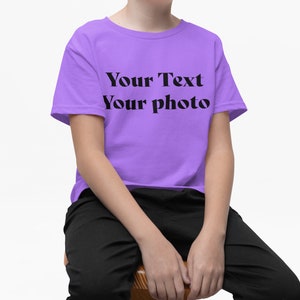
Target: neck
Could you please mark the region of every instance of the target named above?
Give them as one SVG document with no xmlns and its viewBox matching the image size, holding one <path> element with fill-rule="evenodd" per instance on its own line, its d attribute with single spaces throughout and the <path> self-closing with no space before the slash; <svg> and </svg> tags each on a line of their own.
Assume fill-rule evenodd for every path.
<svg viewBox="0 0 300 300">
<path fill-rule="evenodd" d="M 167 30 L 177 26 L 179 24 L 180 20 L 171 14 L 171 9 L 172 1 L 162 0 L 130 0 L 126 6 L 120 11 L 110 17 L 111 20 L 121 26 L 126 28 L 140 31 L 151 32 L 159 32 Z"/>
</svg>

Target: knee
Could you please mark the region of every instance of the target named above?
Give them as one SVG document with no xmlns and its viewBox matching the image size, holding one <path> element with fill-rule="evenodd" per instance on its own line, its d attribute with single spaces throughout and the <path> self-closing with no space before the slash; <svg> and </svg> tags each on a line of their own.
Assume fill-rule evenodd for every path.
<svg viewBox="0 0 300 300">
<path fill-rule="evenodd" d="M 270 281 L 270 284 L 267 284 L 266 288 L 268 291 L 267 290 L 268 298 L 265 299 L 276 300 L 296 300 L 300 299 L 300 283 L 298 279 L 294 273 L 290 270 L 287 268 L 275 276 L 274 280 Z"/>
<path fill-rule="evenodd" d="M 261 276 L 258 273 L 256 280 L 250 284 L 246 284 L 244 287 L 239 290 L 239 296 L 242 296 L 241 299 L 262 300 L 300 300 L 300 283 L 298 279 L 293 272 L 286 267 L 278 270 L 273 269 L 273 271 L 268 273 L 268 275 Z"/>
<path fill-rule="evenodd" d="M 102 274 L 97 273 L 97 274 L 85 273 L 87 274 L 82 274 L 81 279 L 80 293 L 89 299 L 93 299 L 97 297 L 99 299 L 110 299 L 111 293 L 113 293 L 113 285 L 117 286 L 116 281 L 111 278 Z"/>
<path fill-rule="evenodd" d="M 290 300 L 296 300 L 300 299 L 300 283 L 297 277 L 291 272 L 289 273 L 291 273 L 289 277 L 286 279 L 285 280 L 285 294 L 283 295 L 283 299 Z"/>
<path fill-rule="evenodd" d="M 85 300 L 94 300 L 105 299 L 116 300 L 129 298 L 130 292 L 130 286 L 129 282 L 123 281 L 117 273 L 112 274 L 106 273 L 102 268 L 99 270 L 95 270 L 83 271 L 79 272 L 76 281 L 76 276 L 70 279 L 69 291 L 72 299 Z"/>
<path fill-rule="evenodd" d="M 91 278 L 89 275 L 88 277 L 81 281 L 80 294 L 82 295 L 82 299 L 94 300 L 105 299 L 119 299 L 116 289 L 118 288 L 120 284 L 117 279 L 111 276 L 101 277 L 95 277 Z"/>
</svg>

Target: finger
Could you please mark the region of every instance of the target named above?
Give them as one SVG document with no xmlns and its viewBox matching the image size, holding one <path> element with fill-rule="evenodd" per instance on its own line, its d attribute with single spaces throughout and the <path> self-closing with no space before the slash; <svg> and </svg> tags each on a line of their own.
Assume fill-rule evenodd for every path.
<svg viewBox="0 0 300 300">
<path fill-rule="evenodd" d="M 189 260 L 187 262 L 187 271 L 188 277 L 190 281 L 189 285 L 190 284 L 192 283 L 193 273 L 193 262 Z"/>
<path fill-rule="evenodd" d="M 208 288 L 208 289 L 203 288 L 200 293 L 201 297 L 206 298 L 210 297 L 216 294 L 219 290 L 217 287 L 218 283 L 218 278 L 212 278 L 210 283 L 207 283 L 211 285 Z"/>
<path fill-rule="evenodd" d="M 223 275 L 219 277 L 217 285 L 217 289 L 218 291 L 222 289 L 223 288 L 224 276 L 225 275 Z"/>
<path fill-rule="evenodd" d="M 207 276 L 204 276 L 202 282 L 198 296 L 202 298 L 207 298 L 209 295 L 210 288 L 212 280 L 212 279 L 209 275 L 205 275 Z"/>
<path fill-rule="evenodd" d="M 157 299 L 158 299 L 157 290 L 155 282 L 152 280 L 148 280 L 148 290 L 152 298 Z"/>
<path fill-rule="evenodd" d="M 165 299 L 172 300 L 177 300 L 177 295 L 174 281 L 172 280 L 170 281 L 169 281 L 165 283 L 165 287 L 167 298 L 163 298 Z"/>
<path fill-rule="evenodd" d="M 218 275 L 220 276 L 215 277 L 211 282 L 209 293 L 209 296 L 211 296 L 215 294 L 221 290 L 223 285 L 223 275 Z"/>
<path fill-rule="evenodd" d="M 187 262 L 187 266 L 188 276 L 190 280 L 190 290 L 188 295 L 187 300 L 194 300 L 195 298 L 195 292 L 192 288 L 193 282 L 193 260 L 189 258 L 188 258 Z"/>
<path fill-rule="evenodd" d="M 174 277 L 174 285 L 176 294 L 176 298 L 174 299 L 179 300 L 183 300 L 184 296 L 184 285 L 182 277 L 181 278 L 180 274 L 176 274 L 178 275 Z"/>
<path fill-rule="evenodd" d="M 210 287 L 208 293 L 208 297 L 212 296 L 218 292 L 217 283 L 218 285 L 218 277 L 217 279 L 213 279 L 211 282 Z"/>
<path fill-rule="evenodd" d="M 167 296 L 166 288 L 164 283 L 160 282 L 156 282 L 157 299 L 162 300 L 168 299 Z"/>
<path fill-rule="evenodd" d="M 203 277 L 200 275 L 195 275 L 197 276 L 193 276 L 191 280 L 190 291 L 189 295 L 187 300 L 194 300 L 198 298 L 199 298 L 199 296 L 201 289 Z"/>
<path fill-rule="evenodd" d="M 189 285 L 191 282 L 189 277 L 188 270 L 181 258 L 182 257 L 178 258 L 178 262 L 180 270 L 181 276 L 185 284 Z"/>
</svg>

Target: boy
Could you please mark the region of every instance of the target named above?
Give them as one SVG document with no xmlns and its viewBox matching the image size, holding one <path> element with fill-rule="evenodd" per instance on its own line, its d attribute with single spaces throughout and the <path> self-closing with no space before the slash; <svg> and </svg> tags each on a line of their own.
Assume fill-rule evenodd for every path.
<svg viewBox="0 0 300 300">
<path fill-rule="evenodd" d="M 233 152 L 231 142 L 229 122 L 247 110 L 235 85 L 219 39 L 216 35 L 199 27 L 174 17 L 171 13 L 172 0 L 129 0 L 125 8 L 108 18 L 87 23 L 76 31 L 66 47 L 55 94 L 52 115 L 71 126 L 78 171 L 75 185 L 71 196 L 72 204 L 68 210 L 64 229 L 66 236 L 67 270 L 70 280 L 68 300 L 83 299 L 129 299 L 134 272 L 140 263 L 144 263 L 150 292 L 154 299 L 183 299 L 184 284 L 190 285 L 189 300 L 211 297 L 222 288 L 232 293 L 235 299 L 286 299 L 293 300 L 300 299 L 300 285 L 298 279 L 265 243 L 258 238 L 229 205 L 233 179 Z"/>
</svg>

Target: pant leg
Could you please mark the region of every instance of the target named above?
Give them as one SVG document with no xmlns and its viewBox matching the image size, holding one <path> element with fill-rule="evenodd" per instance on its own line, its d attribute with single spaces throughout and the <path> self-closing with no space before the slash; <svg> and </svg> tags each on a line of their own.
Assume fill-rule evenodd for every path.
<svg viewBox="0 0 300 300">
<path fill-rule="evenodd" d="M 124 227 L 102 206 L 98 199 L 90 199 L 80 200 L 71 206 L 67 214 L 65 229 L 66 235 L 66 248 L 70 263 L 67 268 L 70 279 L 70 295 L 69 300 L 93 299 L 129 299 L 129 293 L 132 280 L 132 275 L 136 267 L 141 261 L 139 250 L 135 242 Z M 299 280 L 271 249 L 246 225 L 235 211 L 230 209 L 225 247 L 225 268 L 224 289 L 232 293 L 236 300 L 299 300 Z M 203 194 L 193 190 L 186 189 L 178 192 L 165 190 L 138 189 L 132 193 L 136 200 L 162 232 L 173 244 L 185 260 L 192 243 L 201 230 L 203 222 L 205 201 Z"/>
<path fill-rule="evenodd" d="M 226 243 L 225 244 L 225 262 L 226 268 L 224 282 L 224 289 L 233 294 L 235 300 L 240 300 L 244 299 L 249 300 L 295 300 L 300 299 L 300 284 L 298 279 L 295 275 L 283 261 L 255 234 L 235 211 L 231 209 L 229 214 Z"/>
<path fill-rule="evenodd" d="M 300 300 L 300 283 L 296 276 L 278 256 L 246 225 L 236 211 L 230 208 L 228 220 L 227 235 L 225 243 L 225 262 L 224 289 L 233 294 L 234 299 L 239 300 Z M 203 224 L 205 204 L 205 198 L 203 194 L 193 190 L 186 189 L 180 192 L 168 191 L 164 191 L 164 199 L 161 212 L 161 222 L 160 229 L 186 261 L 192 243 L 199 233 Z M 155 205 L 149 213 L 155 215 Z"/>
<path fill-rule="evenodd" d="M 69 286 L 70 297 L 66 298 L 69 300 L 97 300 L 101 299 L 118 300 L 128 300 L 130 297 L 130 291 L 133 280 L 133 276 L 134 272 L 141 260 L 140 253 L 136 242 L 119 221 L 105 208 L 95 196 L 91 195 L 82 198 L 71 205 L 68 210 L 66 217 L 66 222 L 64 227 L 66 252 L 69 262 L 66 269 L 70 279 Z"/>
</svg>

